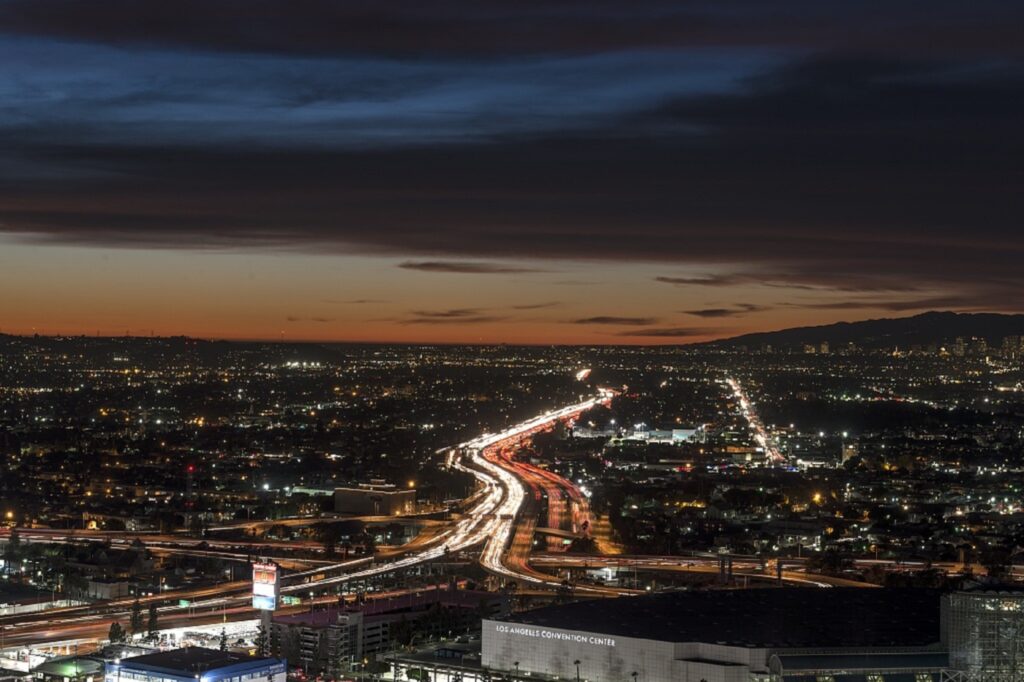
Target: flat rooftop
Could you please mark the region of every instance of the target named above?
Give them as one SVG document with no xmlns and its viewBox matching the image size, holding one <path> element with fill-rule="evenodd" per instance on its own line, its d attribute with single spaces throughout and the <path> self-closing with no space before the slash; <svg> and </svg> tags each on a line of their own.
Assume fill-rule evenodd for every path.
<svg viewBox="0 0 1024 682">
<path fill-rule="evenodd" d="M 419 612 L 434 604 L 463 609 L 478 609 L 482 603 L 501 598 L 500 594 L 485 591 L 454 589 L 436 589 L 426 589 L 419 593 L 387 598 L 373 599 L 362 604 L 329 607 L 324 610 L 276 616 L 272 619 L 274 623 L 306 625 L 312 627 L 324 627 L 336 622 L 340 614 L 348 613 L 361 613 L 366 617 L 376 616 L 384 614 Z"/>
<path fill-rule="evenodd" d="M 660 641 L 716 643 L 738 646 L 782 648 L 920 646 L 936 643 L 940 638 L 940 591 L 924 589 L 803 588 L 766 588 L 760 589 L 674 592 L 596 600 L 546 607 L 509 616 L 504 622 Z"/>
<path fill-rule="evenodd" d="M 199 647 L 187 647 L 123 659 L 120 665 L 130 668 L 141 668 L 156 669 L 176 673 L 186 673 L 190 675 L 244 663 L 257 663 L 263 661 L 271 662 L 273 659 L 253 657 L 244 654 Z"/>
</svg>

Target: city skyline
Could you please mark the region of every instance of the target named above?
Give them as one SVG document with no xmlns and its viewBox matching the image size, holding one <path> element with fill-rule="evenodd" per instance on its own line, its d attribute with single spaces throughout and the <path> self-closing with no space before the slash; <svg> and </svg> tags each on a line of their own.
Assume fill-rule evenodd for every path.
<svg viewBox="0 0 1024 682">
<path fill-rule="evenodd" d="M 1001 1 L 743 0 L 0 0 L 0 682 L 1024 682 L 1024 165 L 1024 4 Z"/>
<path fill-rule="evenodd" d="M 640 8 L 621 2 L 539 5 L 445 2 L 426 12 L 409 2 L 381 11 L 360 4 L 253 2 L 240 22 L 231 2 L 188 2 L 171 10 L 152 3 L 0 2 L 0 87 L 5 103 L 0 115 L 0 272 L 2 332 L 23 334 L 186 335 L 205 338 L 478 343 L 687 343 L 811 324 L 908 315 L 929 310 L 1021 312 L 1019 157 L 1024 141 L 1018 122 L 1024 111 L 1020 8 L 1004 3 L 905 5 L 853 8 L 809 2 L 712 4 L 657 2 Z"/>
</svg>

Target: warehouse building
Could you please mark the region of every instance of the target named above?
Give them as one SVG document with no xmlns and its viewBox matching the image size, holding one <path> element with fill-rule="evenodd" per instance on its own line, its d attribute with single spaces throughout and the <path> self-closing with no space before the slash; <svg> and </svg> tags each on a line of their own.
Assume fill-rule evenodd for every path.
<svg viewBox="0 0 1024 682">
<path fill-rule="evenodd" d="M 369 483 L 361 483 L 356 488 L 344 487 L 336 488 L 334 492 L 334 506 L 336 512 L 366 516 L 390 516 L 415 513 L 416 491 L 411 488 L 402 489 L 380 480 L 374 480 Z"/>
<path fill-rule="evenodd" d="M 287 667 L 285 661 L 279 659 L 251 657 L 247 655 L 198 647 L 187 647 L 178 649 L 143 655 L 106 663 L 104 676 L 105 682 L 279 682 L 286 681 Z"/>
<path fill-rule="evenodd" d="M 486 619 L 482 627 L 482 668 L 518 676 L 616 682 L 940 682 L 950 663 L 940 633 L 940 593 L 929 589 L 787 588 L 666 593 L 547 607 L 502 619 Z"/>
</svg>

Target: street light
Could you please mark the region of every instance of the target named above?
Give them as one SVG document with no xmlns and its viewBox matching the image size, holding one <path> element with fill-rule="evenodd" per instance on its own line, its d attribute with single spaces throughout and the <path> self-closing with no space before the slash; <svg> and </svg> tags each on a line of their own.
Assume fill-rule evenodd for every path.
<svg viewBox="0 0 1024 682">
<path fill-rule="evenodd" d="M 514 661 L 515 674 L 515 678 L 517 678 L 518 680 L 519 674 L 519 661 Z"/>
<path fill-rule="evenodd" d="M 576 669 L 576 682 L 580 682 L 580 668 L 581 662 L 579 659 L 575 659 L 573 663 L 575 665 Z"/>
</svg>

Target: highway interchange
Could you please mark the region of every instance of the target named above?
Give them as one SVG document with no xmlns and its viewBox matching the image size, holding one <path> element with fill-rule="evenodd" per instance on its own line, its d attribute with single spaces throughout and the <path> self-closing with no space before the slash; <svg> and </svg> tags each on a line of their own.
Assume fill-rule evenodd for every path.
<svg viewBox="0 0 1024 682">
<path fill-rule="evenodd" d="M 306 568 L 285 574 L 282 580 L 281 594 L 334 601 L 349 583 L 443 559 L 456 553 L 479 550 L 479 561 L 487 571 L 529 589 L 556 589 L 565 587 L 557 570 L 631 565 L 634 570 L 708 573 L 720 571 L 721 557 L 601 557 L 550 553 L 531 557 L 534 536 L 538 529 L 538 502 L 546 496 L 548 504 L 545 533 L 574 538 L 587 533 L 592 524 L 586 498 L 573 483 L 547 470 L 515 459 L 516 450 L 538 432 L 552 428 L 558 421 L 571 421 L 587 409 L 609 402 L 615 393 L 602 388 L 594 397 L 558 410 L 553 410 L 497 433 L 490 433 L 441 451 L 450 466 L 476 477 L 478 490 L 467 499 L 465 511 L 447 523 L 424 521 L 421 534 L 405 546 L 386 549 L 374 556 L 340 561 L 303 558 L 292 563 Z M 97 641 L 104 637 L 112 620 L 126 621 L 135 597 L 16 616 L 0 616 L 0 647 L 37 646 L 59 642 Z M 141 604 L 157 603 L 162 624 L 179 627 L 253 618 L 248 581 L 235 581 L 207 587 L 186 589 L 139 597 Z M 314 549 L 315 543 L 275 542 L 201 541 L 172 534 L 115 533 L 21 529 L 23 539 L 36 542 L 68 542 L 92 539 L 126 545 L 139 538 L 153 552 L 205 554 L 244 561 L 261 549 Z M 795 584 L 832 585 L 864 583 L 810 575 L 793 569 L 772 572 L 752 558 L 737 558 L 733 574 L 752 580 L 778 579 Z M 770 462 L 778 462 L 781 456 L 772 446 L 739 383 L 728 380 L 742 412 Z M 636 592 L 626 588 L 580 583 L 574 589 L 583 594 L 611 596 Z"/>
<path fill-rule="evenodd" d="M 563 420 L 569 420 L 612 397 L 610 391 L 601 391 L 597 396 L 558 410 L 553 410 L 495 434 L 488 433 L 449 449 L 449 465 L 473 474 L 480 488 L 471 498 L 471 506 L 445 529 L 432 528 L 404 547 L 370 557 L 334 562 L 311 560 L 315 567 L 284 576 L 281 594 L 312 595 L 321 594 L 351 582 L 441 559 L 455 552 L 481 546 L 480 561 L 490 572 L 538 585 L 561 584 L 556 578 L 530 570 L 519 572 L 504 563 L 505 549 L 516 527 L 515 519 L 525 499 L 525 490 L 510 461 L 496 454 Z M 104 637 L 111 621 L 127 619 L 135 597 L 57 609 L 39 613 L 0 616 L 0 648 L 31 646 L 97 640 Z M 235 581 L 207 587 L 173 591 L 138 597 L 141 605 L 158 604 L 161 623 L 178 626 L 252 617 L 248 581 Z M 180 552 L 209 555 L 236 560 L 248 556 L 237 552 L 247 542 L 199 540 L 164 534 L 105 533 L 101 531 L 59 531 L 47 529 L 18 529 L 24 541 L 62 543 L 92 540 L 127 545 L 139 538 L 154 552 Z M 279 543 L 260 541 L 248 549 L 273 548 Z"/>
</svg>

